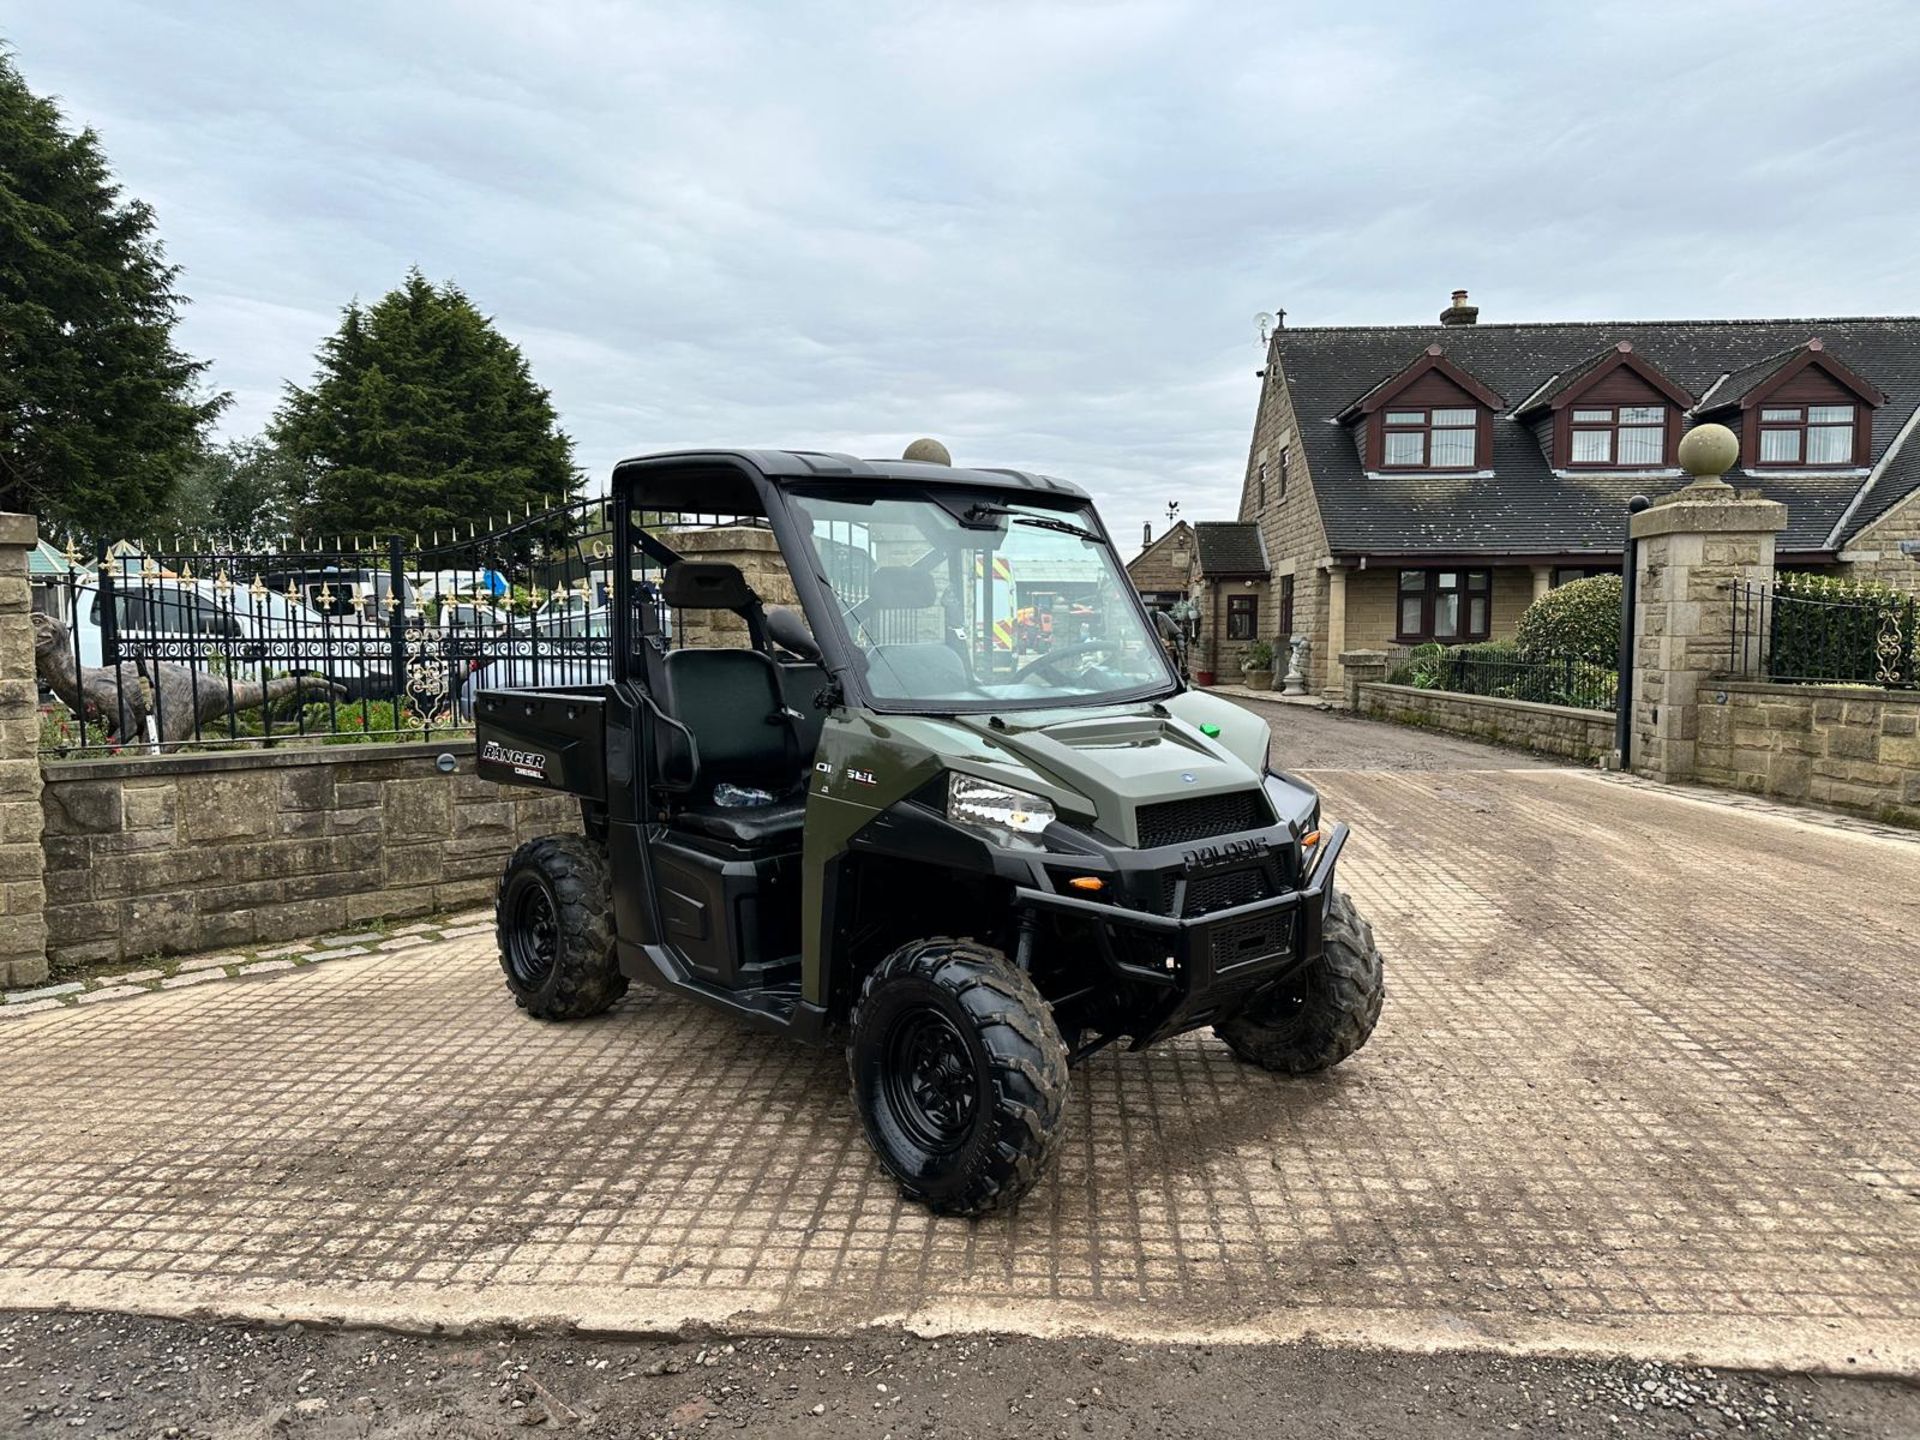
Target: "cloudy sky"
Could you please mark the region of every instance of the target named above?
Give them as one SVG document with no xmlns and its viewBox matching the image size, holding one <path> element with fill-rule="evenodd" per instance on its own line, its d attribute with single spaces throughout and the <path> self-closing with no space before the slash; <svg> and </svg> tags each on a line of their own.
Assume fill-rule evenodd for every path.
<svg viewBox="0 0 1920 1440">
<path fill-rule="evenodd" d="M 191 300 L 182 339 L 234 396 L 227 432 L 256 430 L 352 296 L 377 297 L 412 265 L 460 283 L 528 353 L 597 484 L 620 455 L 690 443 L 771 444 L 892 455 L 916 433 L 942 436 L 963 462 L 1035 466 L 1088 484 L 1123 543 L 1176 497 L 1190 516 L 1232 514 L 1257 390 L 1255 312 L 1285 307 L 1290 324 L 1427 322 L 1457 285 L 1470 288 L 1484 320 L 1920 313 L 1920 20 L 1911 1 L 1389 4 L 1143 0 L 1139 3 L 645 3 L 641 0 L 169 1 L 23 0 L 0 12 L 0 32 L 32 86 L 99 131 L 126 187 L 152 203 Z"/>
</svg>

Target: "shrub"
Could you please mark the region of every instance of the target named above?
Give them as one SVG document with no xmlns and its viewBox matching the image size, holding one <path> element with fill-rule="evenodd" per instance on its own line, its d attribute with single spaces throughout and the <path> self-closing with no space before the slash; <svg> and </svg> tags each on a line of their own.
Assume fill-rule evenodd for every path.
<svg viewBox="0 0 1920 1440">
<path fill-rule="evenodd" d="M 1273 646 L 1268 640 L 1255 640 L 1248 648 L 1243 659 L 1241 668 L 1245 671 L 1273 669 L 1275 657 Z"/>
<path fill-rule="evenodd" d="M 1623 585 L 1620 575 L 1601 575 L 1576 581 L 1554 589 L 1534 601 L 1520 616 L 1515 640 L 1520 651 L 1529 656 L 1559 659 L 1568 657 L 1610 667 L 1617 661 Z"/>
<path fill-rule="evenodd" d="M 1884 584 L 1790 571 L 1777 576 L 1772 604 L 1769 671 L 1777 677 L 1863 683 L 1910 680 L 1913 676 L 1920 645 L 1915 604 L 1909 594 Z"/>
<path fill-rule="evenodd" d="M 1424 646 L 1414 652 L 1389 678 L 1390 683 L 1468 694 L 1604 710 L 1614 707 L 1617 693 L 1617 674 L 1609 667 L 1566 655 L 1549 659 L 1524 654 L 1516 643 L 1503 641 L 1451 647 Z"/>
<path fill-rule="evenodd" d="M 308 703 L 302 711 L 302 730 L 309 735 L 323 735 L 327 744 L 391 742 L 398 739 L 417 738 L 425 722 L 404 703 L 397 710 L 393 701 L 341 701 L 331 707 L 323 702 Z"/>
</svg>

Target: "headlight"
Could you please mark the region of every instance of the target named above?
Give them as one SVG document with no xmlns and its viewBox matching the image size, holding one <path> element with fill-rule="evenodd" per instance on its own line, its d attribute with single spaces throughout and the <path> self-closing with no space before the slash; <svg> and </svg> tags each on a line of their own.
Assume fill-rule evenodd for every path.
<svg viewBox="0 0 1920 1440">
<path fill-rule="evenodd" d="M 1055 807 L 1045 798 L 984 779 L 955 772 L 950 774 L 947 810 L 948 818 L 958 825 L 984 835 L 1000 845 L 1018 849 L 1042 850 L 1039 835 L 1056 817 Z"/>
</svg>

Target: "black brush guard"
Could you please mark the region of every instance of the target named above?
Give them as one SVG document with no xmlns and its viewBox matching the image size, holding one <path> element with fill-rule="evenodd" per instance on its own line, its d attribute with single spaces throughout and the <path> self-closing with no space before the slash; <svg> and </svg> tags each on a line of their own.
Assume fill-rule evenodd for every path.
<svg viewBox="0 0 1920 1440">
<path fill-rule="evenodd" d="M 1322 925 L 1330 900 L 1339 857 L 1350 827 L 1335 823 L 1318 847 L 1301 885 L 1282 894 L 1198 916 L 1163 915 L 1025 886 L 1015 888 L 1016 905 L 1088 923 L 1098 938 L 1107 964 L 1120 978 L 1166 992 L 1166 998 L 1133 1035 L 1130 1048 L 1139 1049 L 1176 1034 L 1222 1020 L 1236 1012 L 1254 992 L 1285 977 L 1322 953 Z"/>
</svg>

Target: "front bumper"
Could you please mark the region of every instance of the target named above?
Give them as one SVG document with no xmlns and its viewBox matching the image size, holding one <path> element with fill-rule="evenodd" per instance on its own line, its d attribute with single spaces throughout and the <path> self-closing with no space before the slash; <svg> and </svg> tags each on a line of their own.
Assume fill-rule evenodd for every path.
<svg viewBox="0 0 1920 1440">
<path fill-rule="evenodd" d="M 1195 916 L 1160 914 L 1029 886 L 1015 887 L 1016 904 L 1089 924 L 1115 977 L 1164 994 L 1132 1040 L 1132 1049 L 1223 1019 L 1237 1011 L 1252 993 L 1321 955 L 1323 923 L 1349 826 L 1333 824 L 1296 887 L 1281 894 Z"/>
</svg>

